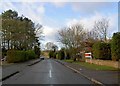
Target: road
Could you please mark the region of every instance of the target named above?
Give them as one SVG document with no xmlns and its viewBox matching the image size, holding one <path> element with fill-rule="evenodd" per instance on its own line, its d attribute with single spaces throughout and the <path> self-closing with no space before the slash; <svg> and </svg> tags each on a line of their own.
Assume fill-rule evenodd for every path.
<svg viewBox="0 0 120 86">
<path fill-rule="evenodd" d="M 34 65 L 27 67 L 21 71 L 19 71 L 21 72 L 9 78 L 4 81 L 3 80 L 3 84 L 93 84 L 93 83 L 81 75 L 69 69 L 57 62 L 51 59 L 47 59 L 43 60 L 40 62 Z"/>
</svg>

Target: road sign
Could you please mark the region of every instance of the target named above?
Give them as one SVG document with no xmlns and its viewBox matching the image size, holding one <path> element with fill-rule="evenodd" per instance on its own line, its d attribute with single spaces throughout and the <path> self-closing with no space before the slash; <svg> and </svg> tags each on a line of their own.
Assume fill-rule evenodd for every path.
<svg viewBox="0 0 120 86">
<path fill-rule="evenodd" d="M 92 56 L 90 51 L 89 53 L 85 53 L 85 58 L 91 58 L 92 60 Z"/>
</svg>

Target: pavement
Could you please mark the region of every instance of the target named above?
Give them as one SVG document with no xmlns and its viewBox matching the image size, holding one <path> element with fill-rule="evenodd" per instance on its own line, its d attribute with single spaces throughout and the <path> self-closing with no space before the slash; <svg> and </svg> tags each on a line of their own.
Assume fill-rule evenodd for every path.
<svg viewBox="0 0 120 86">
<path fill-rule="evenodd" d="M 28 67 L 28 66 L 40 61 L 40 59 L 33 59 L 35 60 L 30 60 L 26 62 L 18 63 L 16 63 L 8 65 L 2 65 L 2 67 L 0 67 L 0 70 L 2 70 L 2 77 L 0 77 L 0 81 L 2 81 L 17 73 L 18 73 Z"/>
<path fill-rule="evenodd" d="M 120 86 L 120 71 L 102 71 L 89 69 L 74 63 L 65 62 L 61 60 L 55 60 L 58 62 L 62 64 L 63 65 L 64 65 L 69 68 L 74 70 L 84 76 L 91 80 L 95 81 L 95 83 L 99 83 L 105 85 L 105 84 L 110 85 L 115 85 L 115 84 Z"/>
</svg>

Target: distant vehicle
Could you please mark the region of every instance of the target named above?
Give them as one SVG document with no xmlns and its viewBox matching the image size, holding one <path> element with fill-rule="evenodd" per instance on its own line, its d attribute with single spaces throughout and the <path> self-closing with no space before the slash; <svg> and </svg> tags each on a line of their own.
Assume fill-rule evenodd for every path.
<svg viewBox="0 0 120 86">
<path fill-rule="evenodd" d="M 39 58 L 42 60 L 46 59 L 42 56 L 42 57 Z"/>
</svg>

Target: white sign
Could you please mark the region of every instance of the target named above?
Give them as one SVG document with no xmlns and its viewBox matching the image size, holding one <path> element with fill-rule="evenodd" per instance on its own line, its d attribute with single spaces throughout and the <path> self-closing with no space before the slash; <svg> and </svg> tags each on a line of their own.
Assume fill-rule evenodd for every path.
<svg viewBox="0 0 120 86">
<path fill-rule="evenodd" d="M 85 58 L 92 58 L 91 53 L 92 52 L 88 53 L 85 53 Z"/>
</svg>

